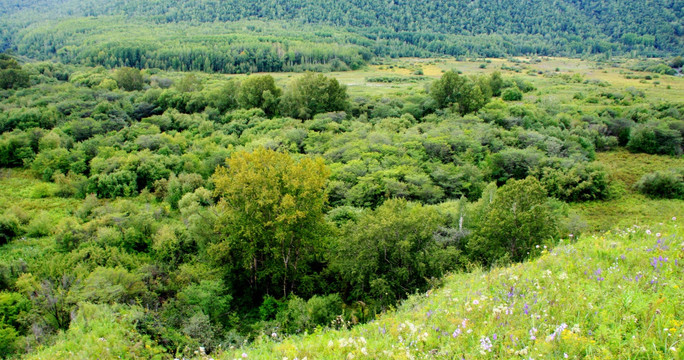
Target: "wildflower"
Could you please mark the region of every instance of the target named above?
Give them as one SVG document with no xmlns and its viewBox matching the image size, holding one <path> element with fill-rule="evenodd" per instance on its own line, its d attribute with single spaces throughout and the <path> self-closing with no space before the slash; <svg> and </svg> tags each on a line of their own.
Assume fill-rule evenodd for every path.
<svg viewBox="0 0 684 360">
<path fill-rule="evenodd" d="M 672 220 L 675 221 L 676 221 L 677 218 L 676 217 L 672 217 Z"/>
<path fill-rule="evenodd" d="M 529 330 L 530 340 L 536 340 L 536 338 L 535 334 L 536 334 L 538 330 L 534 327 L 533 328 Z"/>
<path fill-rule="evenodd" d="M 455 338 L 459 336 L 461 334 L 462 330 L 459 328 L 458 328 L 452 333 L 452 337 Z"/>
<path fill-rule="evenodd" d="M 656 237 L 660 238 L 661 237 L 661 233 L 656 233 Z"/>
<path fill-rule="evenodd" d="M 483 354 L 486 352 L 491 352 L 491 349 L 493 346 L 489 337 L 482 337 L 480 341 L 481 353 Z"/>
<path fill-rule="evenodd" d="M 246 353 L 242 353 L 241 357 L 246 359 L 248 356 Z"/>
<path fill-rule="evenodd" d="M 568 358 L 568 354 L 566 353 L 564 353 L 564 358 L 567 359 Z"/>
<path fill-rule="evenodd" d="M 552 341 L 567 328 L 567 324 L 563 323 L 562 324 L 558 326 L 554 332 L 549 336 L 548 335 L 547 340 L 548 342 Z"/>
<path fill-rule="evenodd" d="M 647 229 L 646 232 L 647 235 L 650 235 L 651 234 L 651 230 L 649 229 Z"/>
<path fill-rule="evenodd" d="M 277 337 L 277 333 L 275 332 L 274 331 L 271 335 L 272 338 L 276 338 Z"/>
<path fill-rule="evenodd" d="M 476 298 L 474 301 L 473 299 L 473 304 L 476 305 L 480 304 L 479 303 L 479 302 Z"/>
</svg>

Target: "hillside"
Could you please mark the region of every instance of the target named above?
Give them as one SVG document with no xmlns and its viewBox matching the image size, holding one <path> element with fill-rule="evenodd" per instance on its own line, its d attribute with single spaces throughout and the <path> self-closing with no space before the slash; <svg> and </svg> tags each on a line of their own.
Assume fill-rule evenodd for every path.
<svg viewBox="0 0 684 360">
<path fill-rule="evenodd" d="M 567 238 L 557 246 L 545 249 L 537 260 L 508 267 L 447 276 L 439 289 L 415 295 L 402 303 L 396 311 L 385 314 L 370 323 L 347 330 L 320 330 L 308 335 L 281 340 L 275 333 L 272 340 L 265 336 L 253 346 L 228 352 L 218 358 L 287 359 L 440 359 L 444 358 L 487 359 L 495 358 L 612 359 L 680 359 L 684 357 L 683 336 L 684 280 L 683 276 L 682 221 L 674 217 L 654 226 L 634 225 L 624 230 L 617 230 L 583 239 L 575 243 Z"/>
<path fill-rule="evenodd" d="M 414 295 L 392 311 L 367 324 L 345 329 L 350 323 L 333 322 L 340 330 L 316 330 L 311 334 L 285 338 L 279 333 L 264 334 L 252 345 L 211 356 L 220 359 L 427 359 L 460 358 L 471 359 L 512 358 L 624 359 L 629 358 L 664 359 L 680 359 L 684 357 L 683 336 L 684 281 L 682 260 L 683 222 L 673 217 L 653 226 L 634 225 L 627 229 L 613 231 L 574 242 L 568 237 L 558 245 L 544 250 L 538 259 L 513 266 L 446 276 L 438 289 Z M 80 310 L 71 329 L 60 336 L 55 345 L 32 355 L 27 359 L 93 358 L 103 356 L 144 356 L 160 359 L 159 350 L 149 340 L 137 333 L 132 322 L 143 310 L 87 305 Z M 196 352 L 195 358 L 209 359 Z"/>
<path fill-rule="evenodd" d="M 167 69 L 218 72 L 280 71 L 305 68 L 314 69 L 313 65 L 356 68 L 372 56 L 391 57 L 448 55 L 500 57 L 521 55 L 570 56 L 597 54 L 637 54 L 643 56 L 666 56 L 683 54 L 682 0 L 655 0 L 640 2 L 618 0 L 606 1 L 551 1 L 440 0 L 426 2 L 373 0 L 361 1 L 300 1 L 270 0 L 257 2 L 247 1 L 201 1 L 171 0 L 159 1 L 43 0 L 30 2 L 10 1 L 0 6 L 2 28 L 0 49 L 10 49 L 28 57 L 92 65 L 154 67 Z M 181 57 L 177 63 L 169 59 Z"/>
</svg>

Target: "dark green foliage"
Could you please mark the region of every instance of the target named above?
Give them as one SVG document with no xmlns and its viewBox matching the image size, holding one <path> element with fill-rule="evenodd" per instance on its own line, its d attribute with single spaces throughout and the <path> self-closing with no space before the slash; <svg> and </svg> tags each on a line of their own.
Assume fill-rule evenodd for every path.
<svg viewBox="0 0 684 360">
<path fill-rule="evenodd" d="M 322 74 L 308 73 L 293 80 L 289 83 L 281 100 L 281 112 L 283 115 L 303 119 L 311 119 L 315 114 L 344 110 L 346 106 L 347 96 L 345 86 L 339 84 L 338 80 L 334 78 L 329 78 Z"/>
<path fill-rule="evenodd" d="M 15 216 L 9 214 L 5 214 L 0 217 L 0 246 L 8 243 L 21 233 L 19 221 Z"/>
<path fill-rule="evenodd" d="M 541 168 L 535 176 L 539 178 L 541 183 L 551 197 L 570 202 L 598 200 L 605 199 L 608 194 L 608 176 L 605 170 L 601 166 L 592 164 L 589 165 L 579 164 L 571 167 L 561 166 L 555 168 L 547 167 Z"/>
<path fill-rule="evenodd" d="M 487 82 L 474 80 L 460 75 L 453 71 L 449 71 L 444 74 L 440 80 L 434 82 L 431 88 L 430 94 L 436 102 L 438 107 L 443 108 L 454 106 L 456 110 L 463 115 L 480 109 L 488 102 L 492 92 Z"/>
<path fill-rule="evenodd" d="M 677 155 L 682 154 L 682 135 L 680 131 L 674 130 L 667 126 L 664 122 L 653 121 L 645 124 L 638 124 L 630 131 L 630 139 L 626 147 L 633 152 L 642 152 L 650 154 L 658 154 Z"/>
<path fill-rule="evenodd" d="M 276 87 L 274 79 L 271 75 L 252 75 L 241 82 L 237 95 L 237 102 L 240 107 L 246 109 L 258 108 L 269 114 L 274 114 L 277 108 L 279 98 L 281 93 L 280 89 Z"/>
<path fill-rule="evenodd" d="M 684 169 L 675 169 L 667 171 L 660 171 L 643 175 L 635 185 L 636 189 L 643 194 L 656 198 L 664 198 L 684 200 Z"/>
<path fill-rule="evenodd" d="M 387 306 L 411 293 L 425 289 L 428 279 L 441 276 L 445 271 L 455 267 L 458 251 L 452 248 L 442 248 L 433 239 L 434 232 L 444 223 L 444 219 L 433 209 L 401 200 L 390 199 L 374 211 L 362 215 L 358 221 L 349 223 L 342 228 L 343 234 L 338 243 L 332 267 L 338 271 L 347 284 L 346 295 L 349 299 L 357 299 L 375 303 L 379 306 Z"/>
<path fill-rule="evenodd" d="M 681 56 L 677 56 L 670 61 L 670 66 L 673 68 L 682 68 L 684 65 L 684 58 Z"/>
<path fill-rule="evenodd" d="M 522 100 L 523 96 L 522 92 L 516 87 L 512 87 L 504 90 L 502 95 L 502 99 L 506 101 L 518 101 Z"/>
<path fill-rule="evenodd" d="M 0 138 L 0 165 L 6 167 L 18 167 L 30 162 L 34 158 L 35 154 L 28 134 L 20 131 L 15 131 L 11 133 L 4 133 Z"/>
<path fill-rule="evenodd" d="M 93 175 L 90 179 L 90 184 L 87 192 L 92 192 L 103 198 L 111 198 L 121 196 L 125 197 L 134 195 L 137 191 L 137 177 L 135 173 L 131 171 L 118 171 L 108 174 L 103 174 Z"/>
<path fill-rule="evenodd" d="M 523 179 L 528 176 L 541 160 L 542 156 L 540 152 L 533 149 L 507 149 L 495 154 L 490 157 L 488 166 L 490 170 L 491 178 L 499 184 L 503 184 L 509 179 Z"/>
<path fill-rule="evenodd" d="M 237 1 L 211 1 L 200 4 L 178 0 L 149 4 L 144 2 L 119 0 L 105 3 L 49 0 L 8 8 L 9 15 L 3 15 L 5 47 L 12 47 L 31 57 L 57 57 L 63 61 L 111 67 L 125 66 L 235 73 L 270 71 L 356 69 L 373 55 L 381 56 L 478 55 L 492 57 L 535 54 L 540 55 L 627 54 L 633 51 L 646 56 L 681 53 L 681 7 L 670 1 L 616 3 L 594 0 L 585 3 L 572 1 L 521 3 L 478 0 L 473 2 L 435 1 L 427 3 L 393 2 L 391 6 L 380 0 L 357 2 L 303 1 L 294 6 L 286 0 L 270 0 L 253 3 Z M 97 25 L 90 21 L 85 16 L 98 18 Z M 488 10 L 475 13 L 472 8 Z M 46 22 L 58 18 L 58 24 Z"/>
<path fill-rule="evenodd" d="M 4 53 L 0 53 L 0 89 L 17 89 L 27 87 L 29 86 L 29 74 L 25 71 L 21 69 L 21 67 L 15 59 Z"/>
<path fill-rule="evenodd" d="M 535 246 L 557 235 L 556 225 L 557 221 L 547 203 L 546 191 L 536 178 L 529 177 L 523 180 L 511 180 L 495 192 L 493 199 L 485 198 L 481 199 L 481 205 L 485 210 L 478 228 L 468 244 L 468 247 L 475 257 L 486 264 L 511 261 L 519 262 L 525 259 L 535 252 Z"/>
<path fill-rule="evenodd" d="M 17 89 L 29 86 L 29 75 L 24 71 L 20 69 L 4 69 L 0 71 L 0 89 Z"/>
<path fill-rule="evenodd" d="M 296 334 L 314 330 L 317 327 L 322 327 L 329 326 L 336 317 L 341 314 L 343 302 L 339 295 L 335 294 L 324 296 L 314 296 L 307 301 L 295 296 L 283 304 L 283 308 L 277 313 L 276 320 L 283 331 L 288 334 Z"/>
</svg>

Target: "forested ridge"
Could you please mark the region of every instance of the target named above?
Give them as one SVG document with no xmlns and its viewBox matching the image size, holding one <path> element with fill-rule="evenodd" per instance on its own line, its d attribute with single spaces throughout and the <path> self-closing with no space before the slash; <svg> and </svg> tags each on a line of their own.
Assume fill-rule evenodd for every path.
<svg viewBox="0 0 684 360">
<path fill-rule="evenodd" d="M 257 71 L 325 70 L 357 67 L 371 56 L 415 56 L 424 57 L 438 55 L 499 57 L 528 54 L 577 56 L 595 54 L 628 54 L 646 56 L 678 55 L 682 53 L 683 17 L 682 0 L 632 1 L 496 1 L 492 0 L 411 2 L 407 1 L 287 1 L 281 0 L 253 1 L 94 1 L 47 0 L 34 2 L 9 1 L 0 7 L 3 20 L 2 47 L 35 58 L 55 58 L 63 61 L 90 65 L 150 67 L 169 69 L 237 73 Z M 274 34 L 288 36 L 296 45 L 282 39 L 269 37 Z M 170 61 L 171 57 L 181 57 L 182 61 Z M 154 37 L 165 33 L 164 41 Z M 98 56 L 103 51 L 108 57 Z"/>
</svg>

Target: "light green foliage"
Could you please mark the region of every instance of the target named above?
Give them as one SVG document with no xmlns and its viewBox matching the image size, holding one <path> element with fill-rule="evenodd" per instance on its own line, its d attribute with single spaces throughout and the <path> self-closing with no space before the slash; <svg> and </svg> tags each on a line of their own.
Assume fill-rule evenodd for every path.
<svg viewBox="0 0 684 360">
<path fill-rule="evenodd" d="M 557 220 L 547 203 L 546 191 L 535 178 L 529 177 L 523 180 L 511 180 L 495 192 L 493 200 L 482 198 L 481 203 L 487 209 L 480 220 L 479 227 L 468 245 L 469 249 L 474 252 L 483 263 L 489 264 L 510 261 L 519 262 L 529 257 L 536 252 L 535 247 L 542 244 L 557 235 Z"/>
<path fill-rule="evenodd" d="M 31 354 L 27 359 L 69 359 L 80 358 L 84 359 L 127 358 L 166 359 L 163 348 L 159 346 L 147 336 L 141 335 L 136 328 L 136 320 L 142 315 L 142 309 L 136 306 L 131 307 L 119 305 L 95 305 L 87 303 L 81 303 L 77 312 L 72 326 L 65 332 L 58 335 L 54 345 L 43 348 Z"/>
<path fill-rule="evenodd" d="M 129 303 L 143 294 L 146 289 L 139 276 L 131 273 L 125 269 L 121 268 L 107 268 L 101 267 L 93 270 L 83 283 L 82 288 L 78 290 L 77 298 L 88 301 L 98 303 Z"/>
<path fill-rule="evenodd" d="M 460 318 L 433 324 L 448 333 L 432 344 L 402 332 L 402 343 L 392 333 L 400 324 L 364 332 L 361 336 L 383 335 L 380 348 L 397 353 L 378 353 L 365 343 L 367 356 L 353 345 L 327 347 L 328 327 L 341 329 L 375 320 L 379 311 L 392 309 L 411 293 L 441 286 L 445 271 L 477 271 L 477 266 L 510 261 L 508 241 L 514 238 L 519 261 L 534 258 L 555 240 L 535 235 L 535 221 L 550 213 L 559 215 L 544 222 L 557 226 L 558 233 L 586 239 L 594 231 L 641 222 L 661 223 L 663 214 L 679 215 L 682 200 L 648 197 L 633 185 L 644 175 L 682 166 L 676 141 L 683 132 L 682 78 L 629 72 L 636 59 L 615 59 L 609 63 L 563 58 L 517 58 L 462 61 L 447 59 L 371 59 L 357 50 L 370 44 L 356 34 L 329 32 L 322 26 L 306 40 L 327 39 L 320 47 L 281 38 L 294 29 L 252 22 L 233 21 L 194 26 L 255 33 L 254 38 L 243 39 L 236 33 L 215 32 L 215 48 L 198 51 L 189 35 L 182 57 L 162 49 L 176 46 L 155 38 L 155 55 L 139 51 L 132 37 L 121 53 L 117 44 L 104 52 L 75 52 L 82 44 L 53 56 L 142 68 L 146 91 L 107 90 L 116 70 L 31 62 L 24 66 L 34 87 L 4 91 L 0 99 L 0 207 L 15 229 L 0 250 L 0 291 L 17 291 L 32 304 L 11 329 L 2 328 L 17 357 L 45 354 L 52 345 L 64 346 L 61 331 L 70 333 L 71 357 L 116 357 L 100 353 L 91 356 L 76 347 L 84 324 L 74 317 L 87 301 L 114 307 L 138 304 L 146 310 L 134 316 L 133 344 L 117 336 L 101 335 L 133 347 L 124 357 L 152 358 L 141 347 L 163 345 L 164 357 L 191 358 L 201 345 L 216 359 L 231 346 L 268 346 L 272 341 L 289 343 L 288 335 L 317 332 L 321 351 L 294 354 L 292 346 L 284 350 L 289 358 L 341 358 L 354 349 L 356 358 L 406 357 L 405 350 L 426 351 L 416 357 L 477 358 L 480 336 L 490 336 L 501 319 L 482 318 L 481 327 L 492 331 L 462 343 L 451 335 Z M 259 69 L 347 68 L 352 53 L 372 63 L 360 70 L 324 74 L 267 74 L 285 91 L 274 110 L 241 109 L 237 98 L 244 77 L 160 70 L 175 68 L 200 70 L 197 62 L 214 71 L 255 72 Z M 528 92 L 519 103 L 495 99 L 469 114 L 438 107 L 429 90 L 431 82 L 453 67 L 463 70 L 462 80 L 482 90 L 483 100 L 513 87 Z M 290 86 L 301 80 L 317 104 L 305 103 L 307 119 L 286 118 L 284 106 Z M 538 183 L 507 195 L 518 205 L 541 200 L 522 216 L 511 216 L 512 203 L 499 199 L 509 179 L 523 179 L 532 175 Z M 603 333 L 592 346 L 573 353 L 576 357 L 637 358 L 636 353 L 613 355 L 594 352 L 622 341 Z M 376 33 L 371 41 L 378 56 L 388 49 L 420 51 L 409 33 L 399 43 Z M 500 279 L 476 290 L 490 298 L 509 299 L 510 283 Z M 682 183 L 679 177 L 647 175 L 644 188 L 664 190 Z M 495 356 L 513 358 L 528 329 L 510 331 L 517 340 Z M 84 32 L 70 33 L 69 39 L 81 39 L 91 29 L 120 20 L 99 18 L 87 22 Z M 325 107 L 328 85 L 343 103 L 334 112 Z M 431 305 L 420 314 L 407 315 L 426 324 L 437 316 Z M 253 358 L 274 358 L 273 353 L 238 349 Z M 192 29 L 176 23 L 158 26 L 172 32 Z M 132 18 L 122 31 L 141 30 L 141 24 Z M 462 42 L 453 41 L 438 51 L 457 51 Z M 368 84 L 365 79 L 386 78 L 407 80 Z M 466 289 L 449 294 L 449 298 L 473 297 Z M 466 304 L 457 300 L 447 307 L 452 314 Z M 357 42 L 354 48 L 336 47 L 338 41 Z M 56 22 L 54 44 L 65 30 Z M 615 324 L 608 319 L 591 319 L 585 323 Z M 39 39 L 40 30 L 33 27 L 27 38 Z M 676 155 L 643 155 L 642 151 L 672 153 Z M 426 325 L 427 339 L 439 333 Z M 242 42 L 258 39 L 261 47 Z M 326 47 L 336 51 L 313 54 Z M 537 357 L 560 357 L 547 352 Z M 631 142 L 631 153 L 621 148 Z M 646 343 L 659 343 L 648 335 Z M 410 75 L 421 68 L 423 76 Z"/>
<path fill-rule="evenodd" d="M 285 297 L 293 290 L 309 257 L 314 256 L 321 246 L 320 242 L 324 232 L 323 212 L 327 197 L 323 188 L 329 172 L 321 159 L 304 158 L 298 161 L 286 154 L 260 148 L 251 153 L 243 152 L 234 153 L 226 162 L 226 167 L 218 168 L 212 179 L 215 189 L 215 194 L 220 200 L 218 205 L 221 212 L 220 231 L 228 237 L 223 244 L 217 244 L 217 252 L 213 255 L 219 259 L 228 259 L 232 265 L 247 272 L 246 284 L 259 292 L 265 289 L 280 290 Z"/>
<path fill-rule="evenodd" d="M 127 91 L 142 90 L 144 84 L 142 75 L 140 70 L 133 68 L 127 67 L 123 67 L 116 70 L 114 74 L 114 77 L 119 87 Z"/>
<path fill-rule="evenodd" d="M 276 320 L 282 330 L 289 334 L 299 334 L 308 331 L 312 331 L 317 327 L 325 327 L 330 325 L 331 323 L 340 313 L 342 305 L 342 300 L 337 293 L 325 296 L 314 296 L 307 301 L 295 296 L 290 299 L 283 306 L 276 316 Z"/>
</svg>

